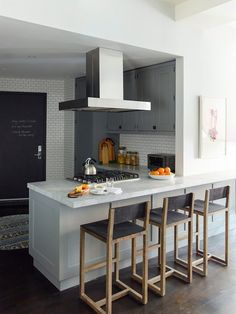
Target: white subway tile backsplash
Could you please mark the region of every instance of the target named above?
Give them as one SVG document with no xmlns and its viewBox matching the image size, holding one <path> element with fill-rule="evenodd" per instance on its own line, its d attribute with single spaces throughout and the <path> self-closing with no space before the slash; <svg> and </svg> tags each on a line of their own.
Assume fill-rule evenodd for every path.
<svg viewBox="0 0 236 314">
<path fill-rule="evenodd" d="M 69 111 L 65 111 L 64 116 L 64 167 L 64 171 L 65 177 L 73 177 L 74 175 L 74 112 Z M 74 88 L 75 84 L 73 79 L 67 79 L 69 80 L 65 80 L 64 91 L 64 98 L 65 100 L 69 100 L 74 99 Z"/>
<path fill-rule="evenodd" d="M 175 135 L 166 135 L 144 134 L 121 134 L 120 137 L 120 145 L 127 147 L 127 150 L 140 152 L 139 153 L 140 159 L 140 164 L 143 165 L 147 165 L 147 154 L 154 153 L 164 153 L 175 154 Z"/>
</svg>

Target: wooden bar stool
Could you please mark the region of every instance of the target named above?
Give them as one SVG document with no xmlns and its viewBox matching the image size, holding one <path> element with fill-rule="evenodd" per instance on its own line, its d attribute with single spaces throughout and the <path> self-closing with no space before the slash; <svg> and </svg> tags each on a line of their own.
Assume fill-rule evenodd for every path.
<svg viewBox="0 0 236 314">
<path fill-rule="evenodd" d="M 117 208 L 110 208 L 108 220 L 104 220 L 82 225 L 80 231 L 80 298 L 90 306 L 95 312 L 105 314 L 112 314 L 112 302 L 128 294 L 145 305 L 148 300 L 148 289 L 147 285 L 148 273 L 148 265 L 147 254 L 148 242 L 147 238 L 148 232 L 148 227 L 150 211 L 150 202 L 141 203 Z M 119 265 L 120 255 L 119 248 L 120 242 L 124 240 L 138 238 L 136 237 L 143 236 L 143 266 L 142 293 L 139 293 L 121 281 L 119 277 Z M 95 302 L 85 293 L 85 273 L 102 267 L 106 267 L 106 296 L 105 298 Z M 86 266 L 85 263 L 85 232 L 104 242 L 106 245 L 106 261 Z M 114 262 L 115 268 L 115 284 L 123 290 L 115 294 L 112 294 L 112 268 Z M 144 225 L 141 226 L 133 222 L 137 219 L 144 219 Z M 113 259 L 113 243 L 115 247 L 115 256 Z M 101 309 L 106 305 L 106 310 Z"/>
<path fill-rule="evenodd" d="M 150 224 L 158 227 L 158 243 L 148 247 L 149 251 L 158 248 L 158 265 L 160 268 L 160 275 L 148 279 L 148 287 L 154 292 L 164 297 L 166 290 L 166 278 L 173 275 L 189 283 L 192 283 L 192 225 L 194 202 L 194 196 L 193 192 L 188 194 L 163 199 L 163 208 L 153 209 L 150 214 Z M 174 227 L 175 232 L 178 225 L 188 223 L 188 255 L 187 259 L 188 269 L 186 274 L 172 267 L 166 265 L 166 229 Z M 138 252 L 134 249 L 132 256 L 132 277 L 141 283 L 144 278 L 136 273 L 136 255 L 140 253 L 140 249 Z M 136 244 L 134 244 L 133 248 L 136 248 Z M 159 286 L 155 285 L 159 282 Z"/>
<path fill-rule="evenodd" d="M 195 200 L 194 213 L 196 216 L 196 231 L 195 235 L 196 239 L 196 254 L 202 257 L 193 262 L 193 271 L 194 271 L 203 276 L 207 276 L 208 272 L 208 259 L 226 266 L 228 265 L 229 241 L 229 213 L 230 191 L 230 186 L 224 186 L 226 187 L 217 188 L 205 191 L 205 200 Z M 223 259 L 219 257 L 208 252 L 208 217 L 219 213 L 225 213 L 225 246 L 224 257 Z M 203 216 L 203 250 L 200 249 L 200 241 L 199 220 L 199 216 Z M 225 199 L 225 205 L 214 202 L 221 199 Z M 177 257 L 177 263 L 184 265 L 183 261 Z M 202 264 L 202 267 L 198 266 Z"/>
</svg>

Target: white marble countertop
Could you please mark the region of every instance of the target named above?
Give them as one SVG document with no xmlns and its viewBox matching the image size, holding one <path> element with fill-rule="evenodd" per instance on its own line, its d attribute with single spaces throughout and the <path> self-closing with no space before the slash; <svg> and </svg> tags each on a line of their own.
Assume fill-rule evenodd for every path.
<svg viewBox="0 0 236 314">
<path fill-rule="evenodd" d="M 76 186 L 75 182 L 67 180 L 60 180 L 28 183 L 28 188 L 62 204 L 63 204 L 72 208 L 79 208 L 98 204 L 114 202 L 114 201 L 123 200 L 136 197 L 149 195 L 181 189 L 202 185 L 210 183 L 214 183 L 222 181 L 231 180 L 236 178 L 236 170 L 224 172 L 219 172 L 202 174 L 183 177 L 176 177 L 170 181 L 166 181 L 154 180 L 148 177 L 147 173 L 144 171 L 139 171 L 140 179 L 136 181 L 117 182 L 114 186 L 122 189 L 123 193 L 118 195 L 113 194 L 101 195 L 87 195 L 74 199 L 68 198 L 67 196 L 68 192 Z"/>
</svg>

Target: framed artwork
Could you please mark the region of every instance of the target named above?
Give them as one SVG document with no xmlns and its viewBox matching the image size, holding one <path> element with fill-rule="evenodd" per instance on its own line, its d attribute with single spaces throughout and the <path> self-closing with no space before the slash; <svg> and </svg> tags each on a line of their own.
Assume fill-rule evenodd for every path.
<svg viewBox="0 0 236 314">
<path fill-rule="evenodd" d="M 227 102 L 226 98 L 211 98 L 200 96 L 199 113 L 199 158 L 218 158 L 226 155 L 227 135 Z"/>
</svg>

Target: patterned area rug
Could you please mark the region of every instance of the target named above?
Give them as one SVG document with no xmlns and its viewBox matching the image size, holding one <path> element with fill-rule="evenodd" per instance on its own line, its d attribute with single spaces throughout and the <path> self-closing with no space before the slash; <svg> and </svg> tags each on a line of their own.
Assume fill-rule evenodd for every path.
<svg viewBox="0 0 236 314">
<path fill-rule="evenodd" d="M 29 240 L 29 218 L 28 214 L 21 214 L 19 215 L 15 215 L 0 217 L 0 250 L 12 250 L 28 248 Z"/>
</svg>

